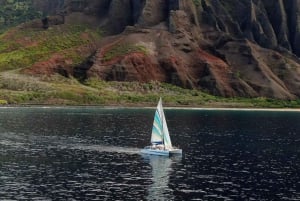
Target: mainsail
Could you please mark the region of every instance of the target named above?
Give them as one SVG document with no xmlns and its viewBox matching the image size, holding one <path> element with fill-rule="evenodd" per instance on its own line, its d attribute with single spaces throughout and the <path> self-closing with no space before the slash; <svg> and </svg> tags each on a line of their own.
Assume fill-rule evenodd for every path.
<svg viewBox="0 0 300 201">
<path fill-rule="evenodd" d="M 164 144 L 166 149 L 171 149 L 172 147 L 171 139 L 170 138 L 168 129 L 164 113 L 162 105 L 162 101 L 160 97 L 159 103 L 158 103 L 154 118 L 152 130 L 151 141 L 152 144 Z"/>
</svg>

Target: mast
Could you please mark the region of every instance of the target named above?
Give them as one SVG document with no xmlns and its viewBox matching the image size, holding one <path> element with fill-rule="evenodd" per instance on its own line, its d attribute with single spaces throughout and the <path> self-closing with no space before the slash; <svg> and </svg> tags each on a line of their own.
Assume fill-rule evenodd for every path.
<svg viewBox="0 0 300 201">
<path fill-rule="evenodd" d="M 165 148 L 165 144 L 164 135 L 165 137 L 164 128 L 164 121 L 163 123 L 164 118 L 164 114 L 162 104 L 162 100 L 160 96 L 159 105 L 159 106 L 161 110 L 159 112 L 161 121 L 162 129 L 162 142 L 164 146 L 164 150 Z"/>
</svg>

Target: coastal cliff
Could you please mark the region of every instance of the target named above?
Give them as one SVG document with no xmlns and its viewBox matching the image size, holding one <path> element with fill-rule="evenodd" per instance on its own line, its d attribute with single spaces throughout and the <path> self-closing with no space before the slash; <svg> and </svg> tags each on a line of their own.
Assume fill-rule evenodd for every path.
<svg viewBox="0 0 300 201">
<path fill-rule="evenodd" d="M 59 74 L 65 77 L 74 77 L 82 83 L 92 78 L 107 81 L 134 82 L 147 83 L 152 81 L 165 82 L 185 88 L 208 92 L 214 95 L 225 97 L 246 97 L 250 98 L 263 97 L 286 100 L 300 99 L 300 27 L 299 18 L 300 0 L 251 0 L 247 1 L 233 0 L 87 0 L 58 0 L 52 1 L 32 0 L 30 6 L 35 10 L 40 12 L 40 16 L 47 19 L 47 28 L 40 19 L 28 20 L 12 30 L 15 32 L 24 32 L 24 30 L 46 31 L 53 29 L 80 24 L 90 29 L 101 33 L 101 37 L 96 38 L 91 34 L 81 34 L 81 39 L 87 41 L 64 51 L 54 52 L 41 59 L 34 59 L 25 66 L 17 65 L 0 69 L 21 69 L 21 73 L 25 75 L 44 76 Z M 14 40 L 14 36 L 8 30 L 0 40 Z M 80 55 L 80 58 L 67 56 L 70 49 Z M 0 55 L 10 50 L 8 49 L 0 50 Z M 30 44 L 20 43 L 19 45 L 23 48 Z"/>
</svg>

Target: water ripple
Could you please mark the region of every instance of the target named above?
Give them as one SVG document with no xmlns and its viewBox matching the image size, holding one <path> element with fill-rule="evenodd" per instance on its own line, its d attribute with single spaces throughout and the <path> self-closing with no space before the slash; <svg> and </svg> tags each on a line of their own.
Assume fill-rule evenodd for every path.
<svg viewBox="0 0 300 201">
<path fill-rule="evenodd" d="M 180 146 L 184 151 L 183 157 L 155 157 L 140 155 L 138 148 L 148 144 L 153 118 L 153 110 L 115 110 L 74 108 L 58 109 L 45 108 L 41 109 L 11 109 L 2 108 L 0 118 L 0 200 L 229 200 L 300 200 L 300 177 L 299 173 L 300 163 L 300 146 L 299 125 L 294 123 L 300 120 L 299 115 L 282 113 L 253 112 L 221 111 L 203 111 L 169 110 L 165 114 L 170 121 L 169 127 L 173 143 Z"/>
</svg>

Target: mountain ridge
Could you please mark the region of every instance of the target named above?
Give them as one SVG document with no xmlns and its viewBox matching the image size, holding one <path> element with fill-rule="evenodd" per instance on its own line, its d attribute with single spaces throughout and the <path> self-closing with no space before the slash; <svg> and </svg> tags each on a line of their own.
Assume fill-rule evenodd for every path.
<svg viewBox="0 0 300 201">
<path fill-rule="evenodd" d="M 37 76 L 58 74 L 68 77 L 74 77 L 81 81 L 93 78 L 109 81 L 149 82 L 156 81 L 169 83 L 186 88 L 209 92 L 214 95 L 226 97 L 245 97 L 252 98 L 263 97 L 287 100 L 299 99 L 300 93 L 300 54 L 299 43 L 300 31 L 298 22 L 300 2 L 293 0 L 270 0 L 243 1 L 233 0 L 135 0 L 108 0 L 98 1 L 94 0 L 78 1 L 47 1 L 33 0 L 32 5 L 38 10 L 44 10 L 51 14 L 47 18 L 49 27 L 43 27 L 41 20 L 34 20 L 19 26 L 18 30 L 35 29 L 50 29 L 55 26 L 70 25 L 77 23 L 87 24 L 91 29 L 103 31 L 101 39 L 86 39 L 92 40 L 93 48 L 75 50 L 80 54 L 83 50 L 83 58 L 77 62 L 65 56 L 66 53 L 57 53 L 49 59 L 39 60 L 27 66 L 20 66 L 25 74 Z"/>
</svg>

